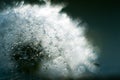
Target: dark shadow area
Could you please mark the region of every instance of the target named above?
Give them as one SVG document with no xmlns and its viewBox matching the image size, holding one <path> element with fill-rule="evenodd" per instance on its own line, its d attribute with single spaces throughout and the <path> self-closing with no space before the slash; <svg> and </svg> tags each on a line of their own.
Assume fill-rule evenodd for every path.
<svg viewBox="0 0 120 80">
<path fill-rule="evenodd" d="M 18 71 L 19 72 L 27 74 L 34 74 L 39 70 L 41 62 L 43 62 L 41 61 L 45 59 L 43 58 L 47 58 L 46 57 L 45 53 L 41 45 L 40 44 L 36 46 L 35 46 L 31 43 L 26 43 L 24 44 L 25 43 L 13 46 L 13 48 L 11 52 L 11 59 L 15 64 L 16 68 Z"/>
<path fill-rule="evenodd" d="M 30 75 L 28 76 L 22 76 L 22 78 L 15 78 L 17 79 L 12 78 L 12 80 L 120 80 L 120 77 L 118 76 L 112 76 L 98 77 L 84 77 L 75 79 L 71 78 L 63 78 L 65 77 L 57 78 L 50 78 L 44 77 L 40 77 L 36 76 L 38 77 Z M 5 79 L 0 79 L 1 80 L 10 80 L 10 78 L 3 78 Z"/>
<path fill-rule="evenodd" d="M 0 10 L 4 10 L 8 8 L 9 6 L 9 8 L 12 7 L 10 8 L 17 6 L 19 6 L 24 3 L 25 4 L 29 4 L 33 5 L 36 4 L 40 5 L 45 4 L 45 2 L 41 0 L 0 0 Z"/>
</svg>

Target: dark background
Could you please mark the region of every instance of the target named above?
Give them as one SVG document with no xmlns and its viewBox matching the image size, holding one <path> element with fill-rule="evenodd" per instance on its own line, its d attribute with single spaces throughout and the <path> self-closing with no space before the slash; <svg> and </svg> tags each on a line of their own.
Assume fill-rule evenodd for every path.
<svg viewBox="0 0 120 80">
<path fill-rule="evenodd" d="M 70 0 L 67 2 L 69 2 L 68 6 L 65 9 L 68 13 L 69 14 L 73 17 L 78 18 L 78 17 L 80 18 L 88 24 L 88 31 L 87 35 L 91 40 L 93 43 L 99 47 L 101 52 L 100 53 L 100 59 L 99 57 L 100 65 L 100 69 L 99 74 L 104 76 L 113 75 L 120 75 L 120 7 L 119 2 L 112 1 L 112 0 L 107 1 L 103 1 L 99 0 L 94 1 L 88 0 L 90 1 L 82 0 Z"/>
<path fill-rule="evenodd" d="M 69 4 L 68 5 L 63 11 L 67 12 L 68 14 L 74 18 L 79 18 L 83 20 L 83 22 L 87 23 L 88 30 L 87 31 L 87 36 L 88 38 L 94 45 L 99 47 L 100 49 L 100 55 L 99 59 L 100 69 L 98 73 L 99 76 L 120 76 L 120 5 L 118 1 L 112 0 L 103 0 L 105 1 L 99 0 L 67 0 L 65 1 Z"/>
<path fill-rule="evenodd" d="M 97 75 L 101 77 L 105 77 L 107 76 L 109 77 L 114 76 L 119 77 L 120 75 L 120 5 L 118 1 L 112 0 L 103 0 L 105 1 L 99 0 L 51 0 L 54 4 L 64 2 L 68 5 L 63 9 L 63 12 L 67 12 L 69 16 L 71 16 L 73 19 L 78 18 L 82 19 L 83 23 L 87 23 L 87 32 L 86 34 L 88 38 L 94 45 L 99 47 L 100 49 L 100 55 L 99 59 L 100 69 Z M 22 0 L 1 0 L 0 3 L 1 4 L 0 6 L 1 10 L 5 8 L 5 6 L 13 6 L 14 2 L 19 2 Z M 41 4 L 42 3 L 38 0 L 25 0 L 26 5 L 28 3 L 29 3 L 33 5 L 37 3 L 37 4 Z"/>
</svg>

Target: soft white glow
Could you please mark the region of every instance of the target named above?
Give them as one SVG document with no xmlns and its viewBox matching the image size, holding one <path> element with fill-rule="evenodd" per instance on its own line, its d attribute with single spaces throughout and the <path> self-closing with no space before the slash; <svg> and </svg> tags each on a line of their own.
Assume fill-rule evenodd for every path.
<svg viewBox="0 0 120 80">
<path fill-rule="evenodd" d="M 18 7 L 17 7 L 10 9 L 5 10 L 7 11 L 1 12 L 0 13 L 0 31 L 1 35 L 4 35 L 4 37 L 0 36 L 0 41 L 1 39 L 0 46 L 0 60 L 4 60 L 6 61 L 4 66 L 7 68 L 13 68 L 12 64 L 11 66 L 7 64 L 10 63 L 9 56 L 9 51 L 11 48 L 11 46 L 17 44 L 27 42 L 34 42 L 35 45 L 40 43 L 41 40 L 42 44 L 42 45 L 49 56 L 52 57 L 49 61 L 43 61 L 41 69 L 39 69 L 39 74 L 44 74 L 53 77 L 58 77 L 62 76 L 67 77 L 74 77 L 76 78 L 81 76 L 88 71 L 93 72 L 95 72 L 96 66 L 95 68 L 94 62 L 97 58 L 97 56 L 95 52 L 94 54 L 94 49 L 92 45 L 89 44 L 85 37 L 84 32 L 85 32 L 84 28 L 78 25 L 79 22 L 74 21 L 65 13 L 58 13 L 61 11 L 62 7 L 63 6 L 53 6 L 49 4 L 45 4 L 47 5 L 39 6 L 35 5 L 33 6 L 29 5 L 25 5 Z M 3 52 L 7 55 L 8 58 L 6 60 L 6 58 L 3 53 Z M 0 61 L 0 65 L 2 64 Z M 1 46 L 4 45 L 4 47 Z"/>
</svg>

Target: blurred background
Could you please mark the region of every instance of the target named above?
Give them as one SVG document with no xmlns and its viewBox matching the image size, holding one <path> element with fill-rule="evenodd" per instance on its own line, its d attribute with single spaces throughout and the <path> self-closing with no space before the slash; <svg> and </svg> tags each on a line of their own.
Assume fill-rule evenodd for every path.
<svg viewBox="0 0 120 80">
<path fill-rule="evenodd" d="M 83 20 L 83 22 L 87 23 L 87 32 L 86 34 L 88 38 L 94 45 L 99 47 L 100 49 L 99 65 L 100 69 L 97 75 L 101 77 L 105 77 L 109 78 L 111 77 L 118 78 L 120 75 L 120 7 L 119 2 L 118 2 L 114 0 L 113 1 L 111 0 L 107 1 L 109 0 L 104 1 L 100 0 L 91 1 L 93 0 L 69 0 L 65 2 L 69 3 L 68 4 L 68 6 L 63 10 L 66 12 L 71 16 L 74 18 L 79 18 Z"/>
</svg>

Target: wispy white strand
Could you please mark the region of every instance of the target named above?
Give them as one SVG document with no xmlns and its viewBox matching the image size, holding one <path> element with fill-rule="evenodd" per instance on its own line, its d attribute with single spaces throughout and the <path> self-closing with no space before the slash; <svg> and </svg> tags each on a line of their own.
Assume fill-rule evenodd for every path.
<svg viewBox="0 0 120 80">
<path fill-rule="evenodd" d="M 74 21 L 65 13 L 58 13 L 61 11 L 62 7 L 63 6 L 53 6 L 49 4 L 46 2 L 48 4 L 41 6 L 33 5 L 35 6 L 28 5 L 24 5 L 21 7 L 16 7 L 12 9 L 7 10 L 3 12 L 0 12 L 0 33 L 1 33 L 0 38 L 1 42 L 0 43 L 0 60 L 6 60 L 5 64 L 11 63 L 9 59 L 5 59 L 6 57 L 1 53 L 7 53 L 8 56 L 9 54 L 9 49 L 11 49 L 11 46 L 15 44 L 23 43 L 28 42 L 32 42 L 36 45 L 37 44 L 39 44 L 39 42 L 42 42 L 42 45 L 44 49 L 47 53 L 46 54 L 53 57 L 55 57 L 48 61 L 43 61 L 42 66 L 39 70 L 39 73 L 42 74 L 48 75 L 53 77 L 57 77 L 61 76 L 68 77 L 70 76 L 75 77 L 80 77 L 80 76 L 88 71 L 89 72 L 95 72 L 96 68 L 97 67 L 93 64 L 97 57 L 94 47 L 88 42 L 84 34 L 85 32 L 84 28 L 78 25 L 79 22 Z M 7 68 L 9 66 L 7 65 L 3 65 Z M 2 35 L 4 35 L 4 38 L 1 36 Z M 9 65 L 11 68 L 13 67 Z M 4 47 L 1 46 L 5 45 L 4 46 Z M 46 1 L 48 0 L 44 0 Z"/>
</svg>

